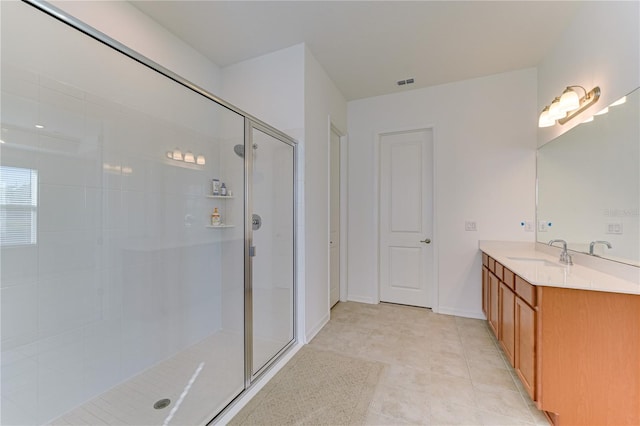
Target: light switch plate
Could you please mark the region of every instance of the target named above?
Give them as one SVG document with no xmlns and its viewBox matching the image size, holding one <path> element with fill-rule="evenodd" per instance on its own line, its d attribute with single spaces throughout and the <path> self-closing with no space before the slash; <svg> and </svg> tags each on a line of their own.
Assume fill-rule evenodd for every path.
<svg viewBox="0 0 640 426">
<path fill-rule="evenodd" d="M 465 231 L 477 231 L 477 223 L 474 221 L 465 221 Z"/>
</svg>

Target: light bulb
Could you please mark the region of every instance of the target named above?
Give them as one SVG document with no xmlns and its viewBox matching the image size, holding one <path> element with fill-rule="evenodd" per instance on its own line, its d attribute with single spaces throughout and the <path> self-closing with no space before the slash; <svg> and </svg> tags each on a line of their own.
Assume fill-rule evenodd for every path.
<svg viewBox="0 0 640 426">
<path fill-rule="evenodd" d="M 196 163 L 199 165 L 205 165 L 206 163 L 204 155 L 200 154 L 201 155 L 198 155 L 196 159 Z"/>
<path fill-rule="evenodd" d="M 560 109 L 565 112 L 572 111 L 578 109 L 580 105 L 580 100 L 578 95 L 575 91 L 568 87 L 563 93 L 560 98 Z"/>
<path fill-rule="evenodd" d="M 560 102 L 560 98 L 556 97 L 549 107 L 549 115 L 553 120 L 557 120 L 566 116 L 565 112 L 561 109 Z"/>
<path fill-rule="evenodd" d="M 193 154 L 191 151 L 187 151 L 184 156 L 184 161 L 187 163 L 194 163 L 196 162 Z"/>
<path fill-rule="evenodd" d="M 545 127 L 549 127 L 554 125 L 555 124 L 555 120 L 550 117 L 549 112 L 549 108 L 548 106 L 543 109 L 543 110 L 539 117 L 539 121 L 538 126 L 542 128 Z"/>
<path fill-rule="evenodd" d="M 182 161 L 183 159 L 183 157 L 181 152 L 178 147 L 173 150 L 172 157 L 175 160 Z"/>
</svg>

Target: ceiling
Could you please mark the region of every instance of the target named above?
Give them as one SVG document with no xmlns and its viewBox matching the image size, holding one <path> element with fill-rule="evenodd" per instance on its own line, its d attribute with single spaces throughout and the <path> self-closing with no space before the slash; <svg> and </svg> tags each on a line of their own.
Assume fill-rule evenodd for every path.
<svg viewBox="0 0 640 426">
<path fill-rule="evenodd" d="M 218 65 L 222 67 L 304 42 L 348 100 L 364 98 L 536 66 L 550 49 L 576 13 L 581 2 L 571 1 L 298 1 L 131 1 L 135 6 Z M 415 77 L 415 84 L 398 87 L 396 81 Z"/>
</svg>

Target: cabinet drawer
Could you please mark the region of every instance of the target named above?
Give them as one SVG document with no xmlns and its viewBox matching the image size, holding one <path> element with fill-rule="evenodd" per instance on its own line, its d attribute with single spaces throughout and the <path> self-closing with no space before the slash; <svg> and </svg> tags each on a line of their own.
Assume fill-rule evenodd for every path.
<svg viewBox="0 0 640 426">
<path fill-rule="evenodd" d="M 511 271 L 506 268 L 504 268 L 503 275 L 503 282 L 509 287 L 513 290 L 515 290 L 515 274 Z"/>
<path fill-rule="evenodd" d="M 495 275 L 501 280 L 503 280 L 503 273 L 504 267 L 498 262 L 496 262 L 495 265 Z"/>
<path fill-rule="evenodd" d="M 482 253 L 482 262 L 483 266 L 489 267 L 489 257 L 486 253 Z"/>
<path fill-rule="evenodd" d="M 494 273 L 495 275 L 496 262 L 493 258 L 489 257 L 489 267 L 490 271 Z"/>
<path fill-rule="evenodd" d="M 536 307 L 537 300 L 536 299 L 536 287 L 532 285 L 518 276 L 515 276 L 515 287 L 517 295 L 520 297 L 532 307 Z"/>
</svg>

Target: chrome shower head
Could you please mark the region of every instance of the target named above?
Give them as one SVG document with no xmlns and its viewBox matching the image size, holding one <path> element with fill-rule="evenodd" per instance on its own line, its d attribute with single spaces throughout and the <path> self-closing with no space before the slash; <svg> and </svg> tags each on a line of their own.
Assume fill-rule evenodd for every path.
<svg viewBox="0 0 640 426">
<path fill-rule="evenodd" d="M 243 144 L 239 144 L 234 146 L 234 151 L 239 157 L 243 158 L 244 156 L 244 146 Z M 253 145 L 253 149 L 256 150 L 258 147 L 258 145 L 254 143 Z"/>
</svg>

